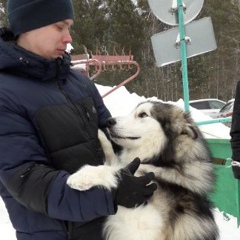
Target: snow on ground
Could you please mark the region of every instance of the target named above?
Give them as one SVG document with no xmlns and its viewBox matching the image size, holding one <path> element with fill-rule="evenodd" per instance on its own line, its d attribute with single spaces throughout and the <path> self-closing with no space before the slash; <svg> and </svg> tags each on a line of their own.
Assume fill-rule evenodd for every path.
<svg viewBox="0 0 240 240">
<path fill-rule="evenodd" d="M 230 215 L 226 218 L 217 208 L 214 213 L 216 221 L 219 227 L 220 231 L 220 240 L 239 240 L 240 238 L 240 228 L 237 228 L 237 219 L 234 217 Z M 2 240 L 16 240 L 15 233 L 14 229 L 12 227 L 10 222 L 8 218 L 8 215 L 3 202 L 1 198 L 0 199 L 0 233 L 1 231 L 0 238 Z"/>
<path fill-rule="evenodd" d="M 104 98 L 104 102 L 110 111 L 113 116 L 121 115 L 125 115 L 131 112 L 137 104 L 143 101 L 148 100 L 152 100 L 161 101 L 155 97 L 150 98 L 146 98 L 142 96 L 139 96 L 135 93 L 129 93 L 125 87 L 121 87 Z M 221 123 L 213 123 L 215 124 L 201 125 L 200 128 L 205 138 L 216 138 L 229 139 L 230 137 L 229 132 L 230 128 Z M 190 107 L 190 111 L 193 118 L 196 122 L 204 121 L 207 120 L 211 120 L 212 118 L 207 116 L 198 110 L 194 108 Z M 103 95 L 112 89 L 112 87 L 108 87 L 97 85 L 97 87 L 101 95 Z M 176 102 L 168 102 L 174 104 L 184 109 L 184 101 L 181 99 Z M 218 131 L 220 127 L 221 131 Z"/>
<path fill-rule="evenodd" d="M 121 87 L 121 88 L 114 92 L 104 98 L 104 102 L 110 111 L 113 116 L 121 115 L 125 115 L 131 112 L 137 104 L 147 99 L 145 97 L 141 97 L 134 93 L 130 94 L 125 87 Z M 240 240 L 240 228 L 237 227 L 237 220 L 234 216 L 224 214 L 217 209 L 215 209 L 214 215 L 220 230 L 220 240 Z M 8 215 L 3 202 L 0 197 L 0 225 L 1 239 L 6 240 L 16 240 L 14 231 L 8 218 Z M 230 138 L 229 133 L 230 129 L 221 123 L 215 123 L 213 124 L 205 125 L 200 127 L 203 133 L 206 138 L 219 138 L 228 139 Z M 196 122 L 211 119 L 200 112 L 194 108 L 190 108 L 191 113 L 193 118 Z M 104 87 L 100 85 L 97 85 L 99 91 L 102 95 L 113 88 L 110 87 Z M 172 102 L 170 103 L 177 104 L 179 107 L 184 108 L 184 103 L 181 99 L 177 102 Z M 158 100 L 157 98 L 153 97 L 152 100 Z"/>
</svg>

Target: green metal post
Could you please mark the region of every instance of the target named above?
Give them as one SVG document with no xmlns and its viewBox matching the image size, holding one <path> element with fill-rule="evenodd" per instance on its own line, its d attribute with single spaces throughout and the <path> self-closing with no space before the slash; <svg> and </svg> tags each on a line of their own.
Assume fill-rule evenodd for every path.
<svg viewBox="0 0 240 240">
<path fill-rule="evenodd" d="M 240 226 L 240 180 L 238 180 L 236 184 L 237 184 L 236 190 L 237 189 L 236 197 L 238 213 L 237 212 L 238 216 L 237 220 L 238 226 L 239 228 Z"/>
<path fill-rule="evenodd" d="M 182 70 L 183 91 L 185 108 L 185 111 L 189 112 L 189 96 L 188 77 L 187 56 L 187 52 L 185 38 L 184 18 L 184 7 L 182 1 L 183 0 L 177 0 L 178 8 L 178 21 L 179 25 L 180 41 L 181 56 Z"/>
<path fill-rule="evenodd" d="M 198 126 L 203 125 L 217 123 L 223 123 L 230 122 L 232 121 L 232 117 L 227 117 L 225 118 L 219 118 L 208 120 L 197 122 L 197 125 L 200 125 Z"/>
</svg>

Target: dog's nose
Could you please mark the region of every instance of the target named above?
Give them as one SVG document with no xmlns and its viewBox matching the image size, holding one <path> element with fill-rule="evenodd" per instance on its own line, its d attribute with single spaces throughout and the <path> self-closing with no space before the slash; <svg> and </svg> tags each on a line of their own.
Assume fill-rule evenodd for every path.
<svg viewBox="0 0 240 240">
<path fill-rule="evenodd" d="M 111 127 L 116 124 L 116 122 L 114 118 L 109 118 L 107 121 L 107 127 Z"/>
</svg>

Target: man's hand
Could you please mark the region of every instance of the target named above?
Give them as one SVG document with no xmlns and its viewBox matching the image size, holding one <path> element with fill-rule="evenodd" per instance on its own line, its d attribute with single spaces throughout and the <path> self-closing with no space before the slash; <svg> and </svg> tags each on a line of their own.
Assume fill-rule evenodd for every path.
<svg viewBox="0 0 240 240">
<path fill-rule="evenodd" d="M 147 201 L 153 194 L 154 192 L 157 188 L 157 184 L 155 183 L 149 183 L 155 178 L 154 173 L 148 173 L 144 176 L 139 177 L 135 177 L 134 174 L 138 168 L 140 164 L 140 162 L 139 158 L 136 158 L 129 164 L 124 168 L 119 170 L 118 176 L 119 180 L 118 187 L 116 190 L 115 195 L 115 203 L 116 205 L 120 205 L 128 208 L 132 208 L 140 205 Z"/>
</svg>

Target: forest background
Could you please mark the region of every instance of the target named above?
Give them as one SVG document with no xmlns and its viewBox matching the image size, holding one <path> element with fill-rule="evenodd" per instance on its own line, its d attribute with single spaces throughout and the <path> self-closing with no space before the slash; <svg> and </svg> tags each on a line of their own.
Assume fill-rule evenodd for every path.
<svg viewBox="0 0 240 240">
<path fill-rule="evenodd" d="M 133 55 L 135 60 L 140 65 L 141 71 L 137 78 L 131 82 L 126 86 L 129 91 L 148 97 L 154 96 L 165 101 L 175 101 L 183 97 L 181 66 L 179 62 L 162 67 L 157 67 L 151 43 L 151 35 L 164 31 L 172 27 L 163 23 L 154 16 L 149 7 L 147 0 L 126 0 L 73 0 L 75 11 L 75 20 L 71 32 L 73 39 L 74 54 L 82 54 L 87 52 L 91 54 L 118 54 Z M 204 0 L 204 6 L 195 20 L 206 17 L 211 17 L 213 24 L 217 45 L 217 49 L 211 52 L 194 57 L 188 59 L 189 87 L 190 99 L 209 98 L 218 98 L 226 101 L 234 97 L 236 84 L 240 77 L 240 0 Z M 97 83 L 104 85 L 113 86 L 118 84 L 136 71 L 135 69 L 131 69 L 121 70 L 117 68 L 115 71 L 107 71 L 102 73 L 97 79 Z M 0 0 L 0 26 L 8 26 L 6 6 L 7 0 Z"/>
</svg>

